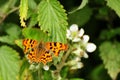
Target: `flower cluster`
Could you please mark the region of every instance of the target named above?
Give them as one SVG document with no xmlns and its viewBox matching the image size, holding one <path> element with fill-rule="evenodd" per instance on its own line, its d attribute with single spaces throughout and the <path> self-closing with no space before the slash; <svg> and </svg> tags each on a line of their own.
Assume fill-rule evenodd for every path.
<svg viewBox="0 0 120 80">
<path fill-rule="evenodd" d="M 84 30 L 82 27 L 79 31 L 78 26 L 79 25 L 74 24 L 72 25 L 71 25 L 69 30 L 67 30 L 67 36 L 66 34 L 68 41 L 69 39 L 72 43 L 72 47 L 76 48 L 75 49 L 75 50 L 71 52 L 75 55 L 75 58 L 70 61 L 67 62 L 67 64 L 71 66 L 71 69 L 75 69 L 82 68 L 83 67 L 83 63 L 81 61 L 81 57 L 88 58 L 88 56 L 87 52 L 91 52 L 90 53 L 96 50 L 96 45 L 94 43 L 88 42 L 90 38 L 88 35 L 84 35 Z"/>
</svg>

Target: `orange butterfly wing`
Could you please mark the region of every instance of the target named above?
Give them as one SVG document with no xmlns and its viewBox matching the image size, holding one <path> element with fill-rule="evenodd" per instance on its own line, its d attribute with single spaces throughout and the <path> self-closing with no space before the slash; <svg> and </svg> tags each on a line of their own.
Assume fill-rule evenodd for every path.
<svg viewBox="0 0 120 80">
<path fill-rule="evenodd" d="M 44 65 L 48 62 L 51 62 L 52 60 L 52 55 L 50 53 L 51 50 L 53 52 L 55 56 L 58 56 L 61 50 L 65 50 L 63 51 L 67 50 L 68 46 L 65 44 L 57 42 L 49 42 L 45 43 L 41 42 L 40 43 L 35 40 L 30 39 L 26 39 L 24 40 L 23 41 L 23 46 L 25 46 L 24 51 L 25 55 L 26 53 L 27 58 L 30 62 L 31 63 L 35 62 L 36 63 L 42 62 Z"/>
<path fill-rule="evenodd" d="M 23 46 L 25 46 L 24 51 L 25 54 L 31 49 L 37 46 L 38 42 L 35 40 L 28 39 L 24 39 L 23 42 Z"/>
<path fill-rule="evenodd" d="M 58 56 L 61 50 L 62 50 L 66 51 L 68 48 L 69 47 L 65 44 L 57 42 L 48 42 L 45 44 L 45 48 L 48 50 L 50 50 L 55 54 L 53 55 Z"/>
<path fill-rule="evenodd" d="M 23 42 L 23 46 L 25 47 L 24 50 L 24 54 L 25 52 L 27 59 L 31 62 L 29 63 L 36 62 L 36 52 L 35 48 L 38 44 L 39 43 L 35 40 L 28 39 L 24 39 Z"/>
<path fill-rule="evenodd" d="M 26 53 L 27 58 L 30 62 L 31 63 L 35 62 L 36 63 L 42 62 L 44 65 L 48 62 L 52 61 L 52 57 L 50 53 L 49 54 L 49 50 L 48 52 L 44 47 L 44 43 L 39 42 L 41 43 L 39 43 L 35 40 L 30 39 L 27 39 L 23 40 L 23 46 L 25 46 L 24 51 L 25 55 Z"/>
</svg>

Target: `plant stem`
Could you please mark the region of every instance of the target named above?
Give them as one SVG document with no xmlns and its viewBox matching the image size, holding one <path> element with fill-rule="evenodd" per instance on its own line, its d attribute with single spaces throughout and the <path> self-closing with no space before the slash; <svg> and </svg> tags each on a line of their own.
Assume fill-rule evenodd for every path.
<svg viewBox="0 0 120 80">
<path fill-rule="evenodd" d="M 38 80 L 42 80 L 42 69 L 41 65 L 39 65 L 40 67 L 38 71 Z"/>
<path fill-rule="evenodd" d="M 72 51 L 75 49 L 72 47 L 70 47 L 68 51 L 66 53 L 62 58 L 61 62 L 58 64 L 56 66 L 57 69 L 54 71 L 54 76 L 56 77 L 60 76 L 60 72 L 61 70 L 64 66 L 67 59 L 71 52 Z"/>
<path fill-rule="evenodd" d="M 4 21 L 7 16 L 13 12 L 18 10 L 19 8 L 20 7 L 15 7 L 8 12 L 0 14 L 0 19 L 1 17 L 0 21 L 0 24 Z"/>
</svg>

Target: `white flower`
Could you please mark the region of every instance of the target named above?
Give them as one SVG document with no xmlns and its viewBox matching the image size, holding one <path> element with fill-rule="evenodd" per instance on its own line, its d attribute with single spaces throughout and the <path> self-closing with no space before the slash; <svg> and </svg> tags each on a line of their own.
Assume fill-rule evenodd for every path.
<svg viewBox="0 0 120 80">
<path fill-rule="evenodd" d="M 66 35 L 68 39 L 72 40 L 72 38 L 70 30 L 67 30 L 67 34 Z"/>
<path fill-rule="evenodd" d="M 82 29 L 78 30 L 78 25 L 74 24 L 72 25 L 71 25 L 69 30 L 67 30 L 67 34 L 66 35 L 69 40 L 72 40 L 72 42 L 77 42 L 81 41 L 81 37 L 82 37 L 84 33 L 84 29 Z"/>
<path fill-rule="evenodd" d="M 78 49 L 72 52 L 77 56 L 81 58 L 81 57 L 88 58 L 88 54 L 82 49 L 80 48 L 76 48 Z"/>
<path fill-rule="evenodd" d="M 82 37 L 84 33 L 84 29 L 82 28 L 81 28 L 78 34 L 79 37 Z"/>
<path fill-rule="evenodd" d="M 84 58 L 88 58 L 89 57 L 87 53 L 84 51 L 84 55 L 83 56 Z"/>
<path fill-rule="evenodd" d="M 74 65 L 69 69 L 79 69 L 83 67 L 83 63 L 82 62 L 78 62 L 78 63 Z"/>
<path fill-rule="evenodd" d="M 78 25 L 76 24 L 74 24 L 70 26 L 70 31 L 75 32 L 79 31 L 78 30 Z"/>
<path fill-rule="evenodd" d="M 90 43 L 88 42 L 90 38 L 88 35 L 84 35 L 83 38 L 83 40 L 81 40 L 85 43 L 83 43 L 87 52 L 94 52 L 96 49 L 96 45 L 94 43 Z"/>
<path fill-rule="evenodd" d="M 96 45 L 92 43 L 88 43 L 86 47 L 87 52 L 92 52 L 96 50 Z"/>
<path fill-rule="evenodd" d="M 76 62 L 81 61 L 81 58 L 79 57 L 75 57 L 75 59 L 74 59 Z"/>
<path fill-rule="evenodd" d="M 89 41 L 90 37 L 88 35 L 84 35 L 82 40 L 85 44 L 86 43 Z"/>
<path fill-rule="evenodd" d="M 77 56 L 80 56 L 80 54 L 83 50 L 82 49 L 78 47 L 75 51 L 72 52 Z"/>
<path fill-rule="evenodd" d="M 81 58 L 79 57 L 75 57 L 75 58 L 67 62 L 66 65 L 72 66 L 77 64 L 77 63 L 81 61 Z"/>
<path fill-rule="evenodd" d="M 47 71 L 48 69 L 49 71 L 49 66 L 48 65 L 44 65 L 43 68 L 43 69 Z"/>
<path fill-rule="evenodd" d="M 75 42 L 79 42 L 81 39 L 76 37 L 71 41 Z"/>
</svg>

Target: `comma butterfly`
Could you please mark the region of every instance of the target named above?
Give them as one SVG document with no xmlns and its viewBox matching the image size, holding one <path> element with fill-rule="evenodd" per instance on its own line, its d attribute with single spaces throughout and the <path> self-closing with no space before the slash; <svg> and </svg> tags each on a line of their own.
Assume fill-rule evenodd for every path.
<svg viewBox="0 0 120 80">
<path fill-rule="evenodd" d="M 41 62 L 45 65 L 47 62 L 51 62 L 52 60 L 52 54 L 49 52 L 53 51 L 51 52 L 56 56 L 58 56 L 60 51 L 62 50 L 66 51 L 64 50 L 67 50 L 68 46 L 65 44 L 57 42 L 49 42 L 43 43 L 45 42 L 39 42 L 36 40 L 28 39 L 24 39 L 23 42 L 23 46 L 25 47 L 24 50 L 25 55 L 26 53 L 27 59 L 31 62 L 29 63 L 34 63 L 32 62 L 37 63 Z"/>
</svg>

